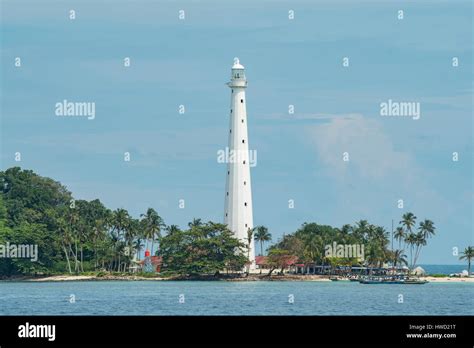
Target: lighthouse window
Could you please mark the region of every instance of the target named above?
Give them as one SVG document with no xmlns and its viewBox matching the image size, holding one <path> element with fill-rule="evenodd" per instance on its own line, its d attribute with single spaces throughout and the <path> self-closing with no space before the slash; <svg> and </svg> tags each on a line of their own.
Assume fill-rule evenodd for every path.
<svg viewBox="0 0 474 348">
<path fill-rule="evenodd" d="M 244 159 L 243 164 L 246 164 L 246 161 Z"/>
<path fill-rule="evenodd" d="M 245 224 L 245 227 L 248 227 L 248 224 Z"/>
<path fill-rule="evenodd" d="M 227 197 L 229 194 L 229 192 L 227 192 Z"/>
<path fill-rule="evenodd" d="M 233 89 L 231 89 L 231 93 L 233 93 Z"/>
<path fill-rule="evenodd" d="M 231 128 L 230 130 L 230 134 L 232 132 Z"/>
<path fill-rule="evenodd" d="M 244 181 L 244 185 L 246 185 L 246 181 Z"/>
<path fill-rule="evenodd" d="M 245 102 L 243 101 L 245 100 L 241 99 L 241 103 Z"/>
<path fill-rule="evenodd" d="M 226 214 L 226 218 L 228 216 L 227 212 Z"/>
<path fill-rule="evenodd" d="M 229 174 L 227 175 L 230 175 L 230 171 L 226 172 Z"/>
<path fill-rule="evenodd" d="M 244 119 L 242 119 L 241 122 L 244 123 Z"/>
<path fill-rule="evenodd" d="M 230 111 L 232 114 L 232 109 Z"/>
<path fill-rule="evenodd" d="M 245 140 L 243 138 L 242 143 L 245 143 Z"/>
<path fill-rule="evenodd" d="M 247 203 L 245 201 L 244 206 L 247 206 Z"/>
</svg>

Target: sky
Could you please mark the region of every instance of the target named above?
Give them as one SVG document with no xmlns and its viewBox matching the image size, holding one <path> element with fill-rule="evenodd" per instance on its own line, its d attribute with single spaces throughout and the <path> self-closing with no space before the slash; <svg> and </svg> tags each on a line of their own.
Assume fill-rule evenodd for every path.
<svg viewBox="0 0 474 348">
<path fill-rule="evenodd" d="M 100 199 L 109 209 L 126 208 L 135 218 L 153 206 L 167 223 L 184 227 L 194 218 L 223 222 L 226 165 L 217 162 L 217 152 L 227 146 L 230 91 L 227 85 L 234 56 L 246 67 L 249 147 L 257 152 L 257 165 L 251 169 L 254 213 L 254 225 L 267 225 L 275 240 L 298 229 L 306 221 L 338 227 L 363 219 L 391 230 L 392 219 L 396 228 L 404 212 L 435 221 L 436 235 L 421 252 L 420 264 L 458 264 L 453 248 L 461 250 L 473 243 L 473 168 L 472 3 L 468 1 L 256 1 L 41 1 L 1 0 L 1 171 L 17 165 L 61 182 L 79 199 Z M 56 116 L 55 105 L 65 99 L 74 102 L 95 102 L 96 118 Z M 380 115 L 380 104 L 388 101 L 420 103 L 420 118 Z M 124 67 L 124 58 L 129 56 L 131 65 Z M 16 57 L 21 58 L 21 67 L 14 66 Z M 21 152 L 21 161 L 15 161 L 15 152 Z M 124 152 L 130 152 L 130 161 L 124 161 Z M 349 161 L 343 161 L 343 152 L 348 152 Z M 75 11 L 76 19 L 70 19 L 70 9 Z M 403 210 L 398 207 L 398 199 L 403 199 Z M 349 58 L 349 66 L 343 66 L 344 57 Z M 184 105 L 185 113 L 179 114 L 179 105 Z M 294 114 L 289 114 L 289 104 L 294 106 Z M 458 161 L 453 161 L 453 152 L 458 152 Z M 179 199 L 184 199 L 184 208 L 179 207 Z M 294 200 L 294 208 L 289 208 L 289 200 Z M 452 66 L 455 56 L 459 66 Z"/>
</svg>

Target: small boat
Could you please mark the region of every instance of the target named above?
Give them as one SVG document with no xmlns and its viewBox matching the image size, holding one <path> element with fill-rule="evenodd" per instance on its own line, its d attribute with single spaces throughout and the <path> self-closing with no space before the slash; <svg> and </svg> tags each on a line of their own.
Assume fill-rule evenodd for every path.
<svg viewBox="0 0 474 348">
<path fill-rule="evenodd" d="M 349 281 L 349 279 L 345 277 L 337 276 L 331 276 L 329 279 L 332 281 Z"/>
<path fill-rule="evenodd" d="M 400 277 L 402 278 L 394 277 L 365 277 L 367 278 L 362 278 L 358 281 L 362 284 L 417 284 L 424 284 L 428 283 L 428 281 L 419 279 L 417 278 L 411 278 L 405 277 L 407 278 Z"/>
<path fill-rule="evenodd" d="M 429 282 L 427 280 L 415 279 L 405 279 L 403 282 L 403 284 L 425 284 Z"/>
</svg>

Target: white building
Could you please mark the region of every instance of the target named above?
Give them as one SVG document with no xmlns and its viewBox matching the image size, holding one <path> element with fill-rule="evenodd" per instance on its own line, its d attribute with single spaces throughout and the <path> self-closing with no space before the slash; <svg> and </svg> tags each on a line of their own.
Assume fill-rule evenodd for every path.
<svg viewBox="0 0 474 348">
<path fill-rule="evenodd" d="M 245 91 L 247 84 L 244 67 L 240 64 L 239 59 L 235 57 L 232 69 L 231 81 L 227 84 L 231 89 L 230 117 L 229 134 L 229 158 L 227 166 L 226 179 L 225 214 L 224 223 L 228 225 L 229 229 L 235 233 L 237 237 L 247 245 L 248 243 L 248 230 L 253 228 L 253 216 L 250 169 L 248 141 L 247 123 L 246 102 Z M 250 259 L 252 262 L 250 269 L 255 269 L 255 253 L 254 242 L 253 237 L 250 246 Z"/>
</svg>

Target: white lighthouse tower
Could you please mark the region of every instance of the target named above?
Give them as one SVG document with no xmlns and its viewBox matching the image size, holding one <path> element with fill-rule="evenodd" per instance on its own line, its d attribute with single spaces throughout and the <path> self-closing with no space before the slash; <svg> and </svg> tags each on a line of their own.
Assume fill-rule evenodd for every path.
<svg viewBox="0 0 474 348">
<path fill-rule="evenodd" d="M 225 210 L 224 222 L 246 246 L 248 243 L 248 230 L 253 228 L 253 214 L 249 155 L 245 90 L 247 86 L 244 67 L 240 63 L 238 58 L 234 58 L 234 64 L 232 67 L 231 81 L 227 84 L 231 89 L 229 138 L 228 150 L 229 154 L 226 177 Z M 250 245 L 250 250 L 249 257 L 251 262 L 250 269 L 255 269 L 255 256 L 254 241 L 252 237 Z"/>
</svg>

